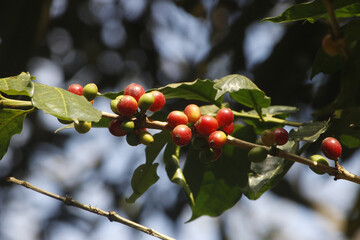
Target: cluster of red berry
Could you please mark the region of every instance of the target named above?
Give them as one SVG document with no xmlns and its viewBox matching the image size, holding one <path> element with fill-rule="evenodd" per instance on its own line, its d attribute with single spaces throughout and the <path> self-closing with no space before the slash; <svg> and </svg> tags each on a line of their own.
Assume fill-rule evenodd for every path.
<svg viewBox="0 0 360 240">
<path fill-rule="evenodd" d="M 215 117 L 208 115 L 201 115 L 201 110 L 196 104 L 190 104 L 182 111 L 173 111 L 168 114 L 167 119 L 167 128 L 172 131 L 172 138 L 175 144 L 179 146 L 186 146 L 191 142 L 195 149 L 199 150 L 199 157 L 201 161 L 208 162 L 215 161 L 221 155 L 222 149 L 227 140 L 227 135 L 233 134 L 234 128 L 234 116 L 232 110 L 228 108 L 222 108 L 217 112 Z M 121 118 L 112 119 L 108 127 L 111 134 L 115 136 L 125 136 L 129 145 L 136 146 L 141 143 L 147 145 L 153 143 L 154 138 L 146 129 L 141 127 L 147 109 L 155 113 L 164 107 L 166 101 L 165 97 L 160 91 L 154 91 L 147 93 L 141 85 L 135 83 L 131 83 L 124 89 L 124 95 L 120 95 L 110 102 L 110 107 L 114 113 L 121 115 Z M 289 134 L 284 128 L 277 128 L 274 130 L 264 130 L 261 134 L 261 140 L 264 145 L 271 147 L 287 144 L 289 138 Z M 321 147 L 323 154 L 328 158 L 337 161 L 341 154 L 342 150 L 340 143 L 334 138 L 328 137 L 323 140 Z M 78 84 L 73 84 L 69 86 L 68 91 L 81 96 L 84 96 L 88 101 L 93 102 L 98 93 L 98 89 L 95 83 L 91 83 L 83 87 Z M 254 147 L 249 151 L 248 156 L 252 162 L 260 162 L 265 160 L 269 152 L 263 147 Z M 91 127 L 91 122 L 79 121 L 74 121 L 74 127 L 80 133 L 85 133 L 89 131 Z M 309 158 L 319 164 L 329 165 L 328 161 L 321 155 L 314 155 Z M 319 174 L 325 173 L 312 167 L 311 169 L 315 172 Z M 58 120 L 64 123 L 72 123 L 70 121 Z"/>
<path fill-rule="evenodd" d="M 98 89 L 97 85 L 93 83 L 89 83 L 83 87 L 79 84 L 73 84 L 68 87 L 68 91 L 80 96 L 83 96 L 89 101 L 93 104 L 96 97 L 98 93 Z M 75 121 L 74 126 L 77 132 L 81 133 L 85 133 L 89 131 L 90 130 L 92 125 L 91 122 L 81 121 Z M 60 122 L 64 124 L 69 124 L 73 122 L 73 121 L 68 121 L 59 119 Z"/>
<path fill-rule="evenodd" d="M 154 142 L 153 136 L 144 128 L 142 128 L 140 123 L 138 120 L 142 119 L 147 110 L 154 112 L 161 110 L 165 104 L 165 97 L 160 91 L 154 91 L 147 93 L 141 85 L 135 83 L 131 83 L 124 89 L 124 95 L 120 95 L 110 102 L 110 106 L 113 112 L 122 116 L 122 118 L 113 119 L 110 123 L 108 128 L 111 134 L 118 137 L 125 136 L 128 144 L 132 146 L 136 146 L 140 144 L 148 145 Z M 132 120 L 135 115 L 136 119 Z"/>
<path fill-rule="evenodd" d="M 182 111 L 174 111 L 170 112 L 167 118 L 167 124 L 172 130 L 172 138 L 175 144 L 179 146 L 184 146 L 188 144 L 192 141 L 194 147 L 199 150 L 200 158 L 203 162 L 213 161 L 220 157 L 222 146 L 226 143 L 227 135 L 231 134 L 234 130 L 234 122 L 233 124 L 234 116 L 230 108 L 223 108 L 218 111 L 215 117 L 208 115 L 201 115 L 201 110 L 196 104 L 190 104 Z"/>
</svg>

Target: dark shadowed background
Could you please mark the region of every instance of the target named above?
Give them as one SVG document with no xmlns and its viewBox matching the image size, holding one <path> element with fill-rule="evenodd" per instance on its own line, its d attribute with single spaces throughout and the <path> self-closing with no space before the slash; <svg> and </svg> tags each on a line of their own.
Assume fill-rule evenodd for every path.
<svg viewBox="0 0 360 240">
<path fill-rule="evenodd" d="M 66 88 L 73 83 L 85 84 L 95 82 L 101 91 L 120 91 L 129 83 L 136 82 L 148 89 L 174 82 L 192 81 L 198 78 L 216 79 L 228 74 L 239 73 L 251 78 L 272 100 L 272 104 L 292 105 L 301 109 L 292 119 L 298 121 L 310 121 L 312 112 L 329 104 L 335 97 L 339 88 L 338 76 L 318 75 L 310 81 L 311 66 L 322 38 L 329 29 L 325 22 L 313 24 L 302 22 L 281 24 L 259 21 L 265 17 L 278 15 L 296 1 L 228 0 L 221 1 L 111 0 L 13 0 L 0 2 L 0 77 L 9 77 L 27 70 L 40 83 Z M 249 201 L 244 196 L 236 206 L 217 218 L 203 217 L 189 223 L 185 223 L 192 215 L 180 188 L 169 181 L 162 166 L 158 170 L 160 180 L 134 204 L 128 204 L 123 200 L 131 194 L 130 183 L 132 172 L 145 158 L 144 147 L 129 147 L 124 140 L 111 136 L 106 129 L 92 129 L 88 134 L 80 135 L 70 129 L 54 134 L 55 130 L 62 126 L 55 118 L 39 111 L 26 119 L 22 133 L 13 138 L 8 152 L 0 162 L 0 240 L 156 239 L 116 223 L 111 223 L 105 218 L 75 209 L 21 187 L 6 183 L 6 177 L 13 176 L 26 180 L 40 187 L 60 195 L 69 195 L 84 203 L 107 210 L 116 210 L 119 214 L 180 240 L 197 239 L 215 240 L 256 239 L 329 239 L 360 239 L 360 201 L 359 188 L 353 183 L 342 181 L 334 182 L 331 177 L 314 175 L 306 166 L 295 164 L 283 181 L 256 201 Z M 344 166 L 355 173 L 360 171 L 355 154 L 345 151 Z M 109 102 L 104 99 L 96 99 L 94 107 L 110 112 Z M 168 108 L 183 108 L 182 102 L 171 102 Z M 306 154 L 315 153 L 319 146 L 315 146 Z"/>
</svg>

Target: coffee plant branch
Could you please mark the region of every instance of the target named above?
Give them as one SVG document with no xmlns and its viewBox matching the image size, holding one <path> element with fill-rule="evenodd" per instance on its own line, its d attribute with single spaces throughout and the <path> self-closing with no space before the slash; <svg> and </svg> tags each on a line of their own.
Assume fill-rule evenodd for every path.
<svg viewBox="0 0 360 240">
<path fill-rule="evenodd" d="M 303 164 L 327 173 L 328 174 L 335 177 L 335 180 L 342 179 L 350 181 L 355 183 L 360 184 L 360 177 L 346 170 L 344 167 L 340 166 L 338 162 L 336 162 L 336 167 L 332 167 L 324 165 L 303 157 L 282 150 L 275 147 L 271 148 L 263 145 L 260 145 L 242 140 L 229 135 L 227 138 L 226 144 L 231 145 L 245 149 L 249 150 L 255 147 L 262 147 L 266 149 L 271 155 L 286 159 Z M 150 120 L 152 119 L 146 117 L 143 127 L 154 129 L 163 130 L 169 130 L 166 122 Z M 108 118 L 114 119 L 119 118 L 119 115 L 112 113 L 102 112 L 102 116 Z"/>
<path fill-rule="evenodd" d="M 75 200 L 69 196 L 64 197 L 47 191 L 37 187 L 23 180 L 20 180 L 13 177 L 8 177 L 7 181 L 30 189 L 39 193 L 55 199 L 60 201 L 67 205 L 82 209 L 89 212 L 102 216 L 106 217 L 112 222 L 117 222 L 125 225 L 160 239 L 165 240 L 176 240 L 173 238 L 169 237 L 154 230 L 127 219 L 120 216 L 114 211 L 108 212 L 98 208 L 83 204 Z"/>
</svg>

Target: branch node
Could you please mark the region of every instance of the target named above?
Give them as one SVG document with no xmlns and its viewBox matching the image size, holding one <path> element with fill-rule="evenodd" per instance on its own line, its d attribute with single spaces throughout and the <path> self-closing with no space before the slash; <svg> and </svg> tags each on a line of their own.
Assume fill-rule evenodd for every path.
<svg viewBox="0 0 360 240">
<path fill-rule="evenodd" d="M 116 221 L 117 217 L 116 218 L 117 214 L 115 211 L 110 211 L 108 214 L 107 218 L 108 218 L 110 222 L 112 222 Z"/>
</svg>

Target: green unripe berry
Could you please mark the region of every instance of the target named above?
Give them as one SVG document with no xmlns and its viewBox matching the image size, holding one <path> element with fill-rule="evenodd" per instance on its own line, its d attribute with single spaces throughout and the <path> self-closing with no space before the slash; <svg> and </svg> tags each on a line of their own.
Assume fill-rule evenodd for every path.
<svg viewBox="0 0 360 240">
<path fill-rule="evenodd" d="M 132 133 L 128 133 L 126 136 L 126 140 L 129 145 L 132 146 L 136 146 L 140 144 L 139 135 L 133 132 Z"/>
<path fill-rule="evenodd" d="M 124 121 L 121 125 L 121 127 L 124 131 L 129 132 L 133 132 L 135 127 L 135 125 L 134 121 L 130 120 L 126 121 Z"/>
<path fill-rule="evenodd" d="M 312 155 L 310 158 L 310 160 L 317 162 L 319 164 L 323 164 L 327 166 L 329 166 L 329 163 L 323 156 L 319 155 Z M 311 170 L 317 174 L 321 175 L 325 174 L 325 172 L 321 170 L 317 169 L 313 167 L 310 167 Z"/>
<path fill-rule="evenodd" d="M 74 126 L 77 132 L 83 134 L 88 132 L 89 131 L 90 131 L 92 125 L 91 122 L 84 121 L 80 121 L 77 123 L 78 122 L 74 122 Z"/>
<path fill-rule="evenodd" d="M 114 113 L 119 114 L 118 110 L 117 109 L 117 105 L 119 101 L 123 95 L 120 95 L 115 98 L 116 99 L 111 100 L 110 105 L 111 109 Z"/>
<path fill-rule="evenodd" d="M 248 153 L 248 157 L 250 161 L 258 163 L 263 161 L 267 158 L 268 152 L 265 148 L 261 147 L 253 147 Z"/>
<path fill-rule="evenodd" d="M 114 99 L 115 100 L 111 100 L 110 105 L 111 109 L 114 113 L 119 114 L 118 110 L 117 109 L 118 100 Z"/>
<path fill-rule="evenodd" d="M 141 143 L 145 145 L 149 145 L 153 143 L 154 142 L 154 138 L 153 137 L 149 132 L 145 131 L 141 131 L 139 134 L 139 138 Z"/>
<path fill-rule="evenodd" d="M 154 97 L 152 93 L 146 93 L 144 94 L 143 94 L 140 98 L 138 102 L 138 106 L 142 112 L 144 112 L 150 108 L 154 102 Z"/>
<path fill-rule="evenodd" d="M 85 85 L 83 89 L 83 92 L 82 93 L 85 98 L 89 101 L 90 101 L 94 100 L 97 95 L 98 91 L 98 89 L 97 85 L 93 83 L 88 83 L 90 84 Z"/>
</svg>

